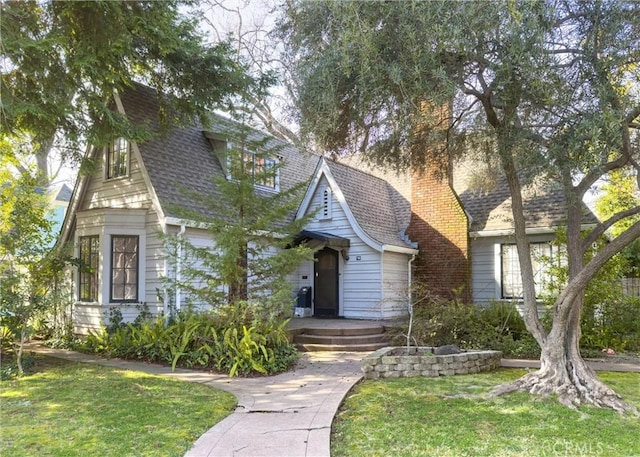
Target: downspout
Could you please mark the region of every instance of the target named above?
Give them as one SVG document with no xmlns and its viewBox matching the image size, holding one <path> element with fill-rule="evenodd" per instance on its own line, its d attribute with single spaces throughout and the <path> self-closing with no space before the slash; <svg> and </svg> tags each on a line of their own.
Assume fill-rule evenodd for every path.
<svg viewBox="0 0 640 457">
<path fill-rule="evenodd" d="M 411 341 L 411 336 L 413 321 L 414 312 L 412 300 L 412 264 L 416 257 L 414 253 L 408 261 L 408 290 L 407 297 L 408 301 L 407 305 L 410 318 L 407 331 L 407 354 L 409 354 Z"/>
<path fill-rule="evenodd" d="M 408 261 L 408 284 L 407 295 L 409 306 L 410 306 L 412 298 L 412 264 L 416 258 L 416 254 L 413 254 L 409 260 Z"/>
<path fill-rule="evenodd" d="M 169 311 L 169 293 L 166 281 L 165 281 L 163 289 L 163 314 L 167 320 Z M 163 261 L 163 269 L 164 277 L 168 279 L 169 275 L 169 264 L 168 257 L 166 254 Z M 162 232 L 165 237 L 169 234 L 165 223 L 162 223 Z"/>
<path fill-rule="evenodd" d="M 186 230 L 186 227 L 183 223 L 177 236 L 179 240 L 178 243 L 177 259 L 176 264 L 176 288 L 175 305 L 176 311 L 180 311 L 181 307 L 181 295 L 180 284 L 181 278 L 182 256 L 182 239 Z"/>
</svg>

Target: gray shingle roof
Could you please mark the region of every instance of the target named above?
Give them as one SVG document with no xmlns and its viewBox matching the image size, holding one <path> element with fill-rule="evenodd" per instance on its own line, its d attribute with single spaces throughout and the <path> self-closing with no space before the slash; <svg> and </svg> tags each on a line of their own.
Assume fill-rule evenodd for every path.
<svg viewBox="0 0 640 457">
<path fill-rule="evenodd" d="M 405 247 L 411 246 L 398 235 L 407 227 L 399 225 L 404 221 L 399 221 L 397 216 L 406 212 L 410 204 L 407 200 L 400 197 L 395 189 L 384 180 L 361 171 L 344 164 L 328 160 L 327 163 L 335 180 L 344 194 L 348 204 L 356 219 L 364 231 L 375 240 L 383 244 Z"/>
<path fill-rule="evenodd" d="M 72 194 L 72 190 L 64 183 L 54 188 L 50 189 L 49 194 L 52 200 L 63 202 L 70 202 Z"/>
<path fill-rule="evenodd" d="M 153 187 L 166 216 L 178 217 L 175 207 L 185 207 L 211 217 L 208 208 L 183 192 L 182 187 L 196 193 L 215 197 L 219 192 L 212 180 L 212 176 L 222 176 L 224 172 L 201 125 L 195 124 L 173 128 L 139 144 L 139 149 Z M 339 162 L 327 161 L 329 167 L 359 225 L 367 234 L 380 243 L 405 247 L 409 246 L 400 234 L 408 227 L 411 211 L 408 176 L 390 177 L 385 172 L 373 173 L 369 167 L 361 167 L 351 160 L 357 168 Z M 495 189 L 489 192 L 469 188 L 469 177 L 474 168 L 463 164 L 456 167 L 454 187 L 472 220 L 470 231 L 511 229 L 513 225 L 508 190 L 504 179 L 498 179 Z M 270 137 L 256 130 L 251 130 L 250 139 L 269 138 L 264 149 L 276 151 L 283 161 L 283 167 L 280 172 L 280 187 L 285 190 L 301 182 L 309 182 L 320 157 L 312 153 L 301 151 L 288 143 Z M 566 203 L 561 189 L 554 187 L 528 187 L 525 193 L 526 225 L 531 228 L 547 228 L 564 224 Z M 145 86 L 138 85 L 122 94 L 121 99 L 126 113 L 134 123 L 148 125 L 152 130 L 159 132 L 158 122 L 159 104 L 155 91 Z M 220 137 L 233 136 L 235 122 L 213 114 L 211 131 Z M 598 219 L 585 207 L 585 223 L 596 223 Z"/>
<path fill-rule="evenodd" d="M 140 152 L 151 182 L 166 216 L 179 217 L 175 210 L 177 206 L 197 211 L 206 216 L 214 216 L 207 207 L 185 193 L 184 189 L 203 195 L 215 197 L 220 194 L 211 176 L 224 176 L 224 171 L 201 125 L 193 125 L 173 128 L 169 131 L 156 135 L 151 139 L 138 144 Z M 283 166 L 280 172 L 280 189 L 288 189 L 298 183 L 309 180 L 316 166 L 319 157 L 310 153 L 300 151 L 285 142 L 270 138 L 265 145 L 265 149 L 274 151 L 283 159 Z M 145 86 L 136 85 L 134 89 L 124 92 L 121 98 L 127 116 L 136 124 L 147 125 L 153 130 L 158 130 L 158 118 L 159 106 L 155 91 Z M 213 115 L 210 130 L 222 136 L 233 135 L 235 123 L 220 116 Z M 252 129 L 249 137 L 254 140 L 266 137 L 263 133 Z"/>
<path fill-rule="evenodd" d="M 513 219 L 511 211 L 511 200 L 506 180 L 503 175 L 496 178 L 494 187 L 490 190 L 474 189 L 470 187 L 471 177 L 478 168 L 471 163 L 461 163 L 456 165 L 454 172 L 454 187 L 462 202 L 465 209 L 472 218 L 470 232 L 513 229 Z M 566 225 L 566 201 L 563 189 L 557 184 L 552 183 L 538 184 L 534 183 L 524 187 L 523 196 L 526 224 L 527 228 L 548 228 Z M 585 204 L 581 202 L 583 209 L 583 224 L 596 224 L 598 220 Z"/>
<path fill-rule="evenodd" d="M 214 152 L 202 126 L 195 124 L 183 127 L 175 127 L 138 144 L 144 164 L 161 206 L 167 217 L 180 217 L 175 209 L 179 207 L 191 209 L 209 217 L 215 217 L 205 205 L 185 193 L 183 189 L 203 195 L 216 197 L 219 193 L 211 176 L 223 176 L 222 165 Z M 400 231 L 394 208 L 399 208 L 402 214 L 409 213 L 409 203 L 383 180 L 349 167 L 335 163 L 330 164 L 332 172 L 360 226 L 370 236 L 381 243 L 405 247 L 409 246 L 397 235 Z M 274 151 L 282 159 L 283 165 L 280 171 L 280 189 L 287 189 L 301 182 L 309 182 L 321 156 L 299 150 L 288 143 L 270 137 L 256 130 L 252 130 L 248 137 L 252 140 L 268 139 L 264 149 Z M 160 132 L 158 121 L 159 105 L 155 90 L 137 84 L 133 89 L 122 93 L 121 98 L 125 112 L 134 124 L 147 125 L 153 131 Z M 233 140 L 236 123 L 221 116 L 213 115 L 209 132 Z"/>
<path fill-rule="evenodd" d="M 401 173 L 391 170 L 386 170 L 373 164 L 357 154 L 341 157 L 339 162 L 361 171 L 379 178 L 388 183 L 390 195 L 397 223 L 400 230 L 406 230 L 409 225 L 411 217 L 411 177 L 408 171 Z"/>
</svg>

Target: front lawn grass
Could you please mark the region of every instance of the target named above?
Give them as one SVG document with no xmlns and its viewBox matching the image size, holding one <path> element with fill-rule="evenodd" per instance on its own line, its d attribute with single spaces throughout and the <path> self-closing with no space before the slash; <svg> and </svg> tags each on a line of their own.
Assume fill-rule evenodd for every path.
<svg viewBox="0 0 640 457">
<path fill-rule="evenodd" d="M 0 383 L 0 455 L 5 456 L 182 456 L 205 431 L 230 413 L 236 401 L 231 394 L 199 384 L 178 381 L 137 372 L 94 365 L 79 364 L 37 355 L 34 373 L 24 377 Z"/>
<path fill-rule="evenodd" d="M 553 398 L 543 398 L 520 393 L 490 399 L 485 396 L 495 385 L 516 379 L 524 374 L 523 370 L 503 369 L 492 373 L 473 375 L 432 378 L 408 378 L 365 381 L 354 387 L 335 419 L 332 429 L 331 455 L 335 457 L 344 456 L 436 456 L 440 457 L 487 456 L 625 456 L 640 456 L 640 419 L 632 416 L 621 416 L 613 411 L 591 407 L 583 407 L 577 412 L 561 405 Z M 640 373 L 611 373 L 599 373 L 600 378 L 613 388 L 627 400 L 640 407 Z"/>
</svg>

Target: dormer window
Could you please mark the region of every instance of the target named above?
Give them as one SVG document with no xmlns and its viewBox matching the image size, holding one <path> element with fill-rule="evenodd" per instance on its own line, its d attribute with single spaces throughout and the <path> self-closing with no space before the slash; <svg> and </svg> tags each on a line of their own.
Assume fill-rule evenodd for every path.
<svg viewBox="0 0 640 457">
<path fill-rule="evenodd" d="M 244 146 L 240 146 L 229 140 L 210 132 L 205 132 L 206 137 L 208 138 L 215 153 L 219 160 L 227 179 L 238 179 L 240 173 L 251 176 L 256 187 L 273 191 L 279 191 L 279 170 L 278 168 L 279 158 L 260 152 L 253 152 L 245 150 Z M 233 159 L 236 157 L 239 159 L 235 164 Z"/>
<path fill-rule="evenodd" d="M 254 186 L 276 191 L 279 191 L 279 171 L 277 167 L 278 162 L 277 159 L 258 153 L 242 151 L 241 161 L 236 168 L 232 162 L 231 152 L 227 156 L 227 179 L 238 179 L 237 173 L 241 172 L 252 177 Z M 229 143 L 228 148 L 230 152 L 233 147 Z M 241 162 L 241 171 L 239 168 Z"/>
<path fill-rule="evenodd" d="M 276 166 L 276 160 L 269 157 L 259 156 L 255 154 L 245 154 L 245 157 L 253 162 L 253 166 L 252 170 L 254 178 L 254 184 L 260 186 L 272 189 L 277 190 L 278 186 L 278 176 Z M 248 169 L 251 169 L 250 164 Z"/>
<path fill-rule="evenodd" d="M 330 187 L 326 186 L 323 191 L 321 197 L 322 199 L 321 204 L 322 206 L 320 214 L 320 219 L 327 220 L 332 218 L 332 195 Z"/>
<path fill-rule="evenodd" d="M 129 141 L 123 138 L 117 138 L 108 146 L 106 156 L 106 178 L 111 179 L 126 176 L 128 175 L 129 167 L 130 145 Z"/>
</svg>

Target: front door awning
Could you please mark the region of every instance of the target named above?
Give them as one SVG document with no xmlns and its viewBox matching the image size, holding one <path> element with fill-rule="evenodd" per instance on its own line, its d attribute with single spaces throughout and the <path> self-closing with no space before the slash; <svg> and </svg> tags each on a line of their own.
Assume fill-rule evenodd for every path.
<svg viewBox="0 0 640 457">
<path fill-rule="evenodd" d="M 294 238 L 294 246 L 306 242 L 310 248 L 314 249 L 321 246 L 326 247 L 330 247 L 338 249 L 343 248 L 347 248 L 351 245 L 349 239 L 322 232 L 303 230 Z"/>
</svg>

